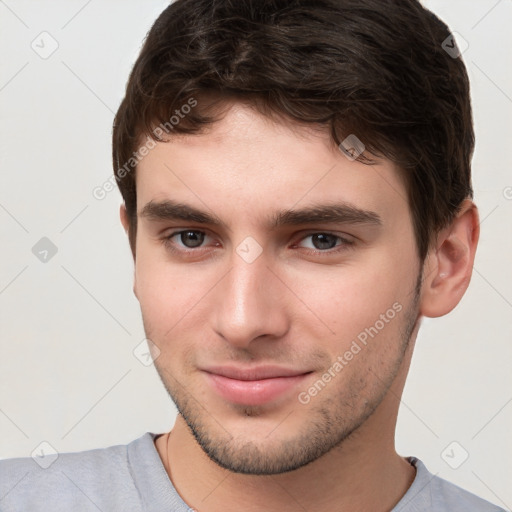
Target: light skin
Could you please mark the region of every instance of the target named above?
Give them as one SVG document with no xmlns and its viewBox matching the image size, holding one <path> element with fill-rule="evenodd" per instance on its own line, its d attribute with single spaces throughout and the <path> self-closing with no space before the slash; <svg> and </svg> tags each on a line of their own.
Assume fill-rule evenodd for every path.
<svg viewBox="0 0 512 512">
<path fill-rule="evenodd" d="M 155 445 L 171 481 L 186 503 L 200 512 L 323 510 L 337 512 L 390 511 L 414 480 L 415 469 L 395 451 L 394 436 L 398 409 L 421 318 L 443 316 L 457 305 L 469 284 L 479 233 L 478 215 L 475 205 L 467 199 L 452 224 L 440 231 L 423 264 L 418 257 L 405 186 L 393 163 L 383 158 L 371 166 L 345 158 L 326 133 L 286 121 L 266 118 L 247 105 L 230 103 L 223 118 L 201 135 L 175 136 L 159 144 L 138 164 L 136 178 L 138 212 L 134 291 L 140 303 L 146 335 L 160 349 L 154 365 L 180 412 L 170 433 L 158 437 Z M 217 365 L 244 368 L 273 364 L 302 374 L 299 382 L 269 401 L 256 405 L 231 401 L 218 392 L 205 370 Z M 277 216 L 278 212 L 336 204 L 345 218 L 327 221 L 304 216 L 291 223 L 292 214 Z M 377 331 L 339 371 L 333 371 L 333 363 L 347 352 L 360 334 L 373 325 Z M 170 218 L 170 204 L 162 206 L 165 201 L 184 204 L 211 216 L 207 219 L 182 220 Z M 298 400 L 298 394 L 307 391 L 330 370 L 332 379 L 305 404 Z M 252 236 L 262 251 L 250 264 L 236 248 L 254 251 L 256 246 L 243 245 Z M 121 206 L 121 221 L 128 230 L 127 212 Z M 392 304 L 401 306 L 390 320 Z M 192 234 L 179 235 L 164 239 L 181 230 Z"/>
</svg>

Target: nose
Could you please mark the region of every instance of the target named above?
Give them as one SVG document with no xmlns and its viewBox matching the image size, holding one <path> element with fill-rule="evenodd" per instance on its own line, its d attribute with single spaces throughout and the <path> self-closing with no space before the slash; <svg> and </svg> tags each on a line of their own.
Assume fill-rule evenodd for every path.
<svg viewBox="0 0 512 512">
<path fill-rule="evenodd" d="M 215 312 L 214 325 L 215 329 L 220 336 L 234 347 L 247 349 L 258 338 L 273 339 L 281 337 L 289 330 L 289 318 L 287 314 L 285 286 L 281 280 L 276 277 L 275 272 L 270 270 L 267 259 L 262 253 L 256 260 L 249 263 L 234 252 L 231 261 L 231 269 L 215 288 L 214 302 Z"/>
</svg>

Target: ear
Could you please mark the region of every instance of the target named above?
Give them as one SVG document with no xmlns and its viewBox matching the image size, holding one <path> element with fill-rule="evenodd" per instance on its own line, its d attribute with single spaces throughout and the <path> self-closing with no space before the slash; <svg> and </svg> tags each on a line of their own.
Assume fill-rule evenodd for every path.
<svg viewBox="0 0 512 512">
<path fill-rule="evenodd" d="M 129 226 L 128 215 L 126 210 L 126 206 L 123 202 L 120 206 L 120 219 L 126 234 L 128 234 Z"/>
<path fill-rule="evenodd" d="M 135 259 L 135 243 L 134 239 L 130 235 L 131 231 L 134 227 L 130 225 L 129 217 L 124 202 L 120 207 L 120 219 L 122 224 L 125 231 L 128 236 L 130 247 L 134 261 Z"/>
<path fill-rule="evenodd" d="M 423 279 L 420 306 L 420 314 L 427 317 L 437 317 L 445 315 L 455 308 L 462 298 L 470 282 L 480 230 L 478 211 L 476 206 L 469 198 L 462 203 L 459 213 L 449 226 L 439 232 L 435 244 L 426 257 L 423 269 Z"/>
<path fill-rule="evenodd" d="M 120 207 L 120 219 L 124 229 L 127 235 L 128 235 L 130 226 L 129 223 L 128 216 L 125 204 L 123 203 Z M 134 273 L 134 281 L 133 290 L 134 294 L 138 299 L 136 289 L 137 287 L 136 270 Z M 132 254 L 134 257 L 134 261 L 135 259 L 135 255 L 132 247 Z"/>
</svg>

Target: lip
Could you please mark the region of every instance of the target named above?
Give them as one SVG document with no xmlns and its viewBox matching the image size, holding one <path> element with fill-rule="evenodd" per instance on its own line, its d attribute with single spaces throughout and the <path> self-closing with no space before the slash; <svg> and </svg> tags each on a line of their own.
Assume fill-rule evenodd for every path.
<svg viewBox="0 0 512 512">
<path fill-rule="evenodd" d="M 230 367 L 214 367 L 203 370 L 212 388 L 227 401 L 242 405 L 261 405 L 269 402 L 292 390 L 300 384 L 311 372 L 273 366 L 261 366 L 252 368 Z"/>
</svg>

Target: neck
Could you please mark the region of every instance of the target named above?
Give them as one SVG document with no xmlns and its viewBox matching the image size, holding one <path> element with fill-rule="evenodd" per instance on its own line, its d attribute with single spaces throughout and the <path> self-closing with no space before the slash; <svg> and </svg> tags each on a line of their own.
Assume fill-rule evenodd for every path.
<svg viewBox="0 0 512 512">
<path fill-rule="evenodd" d="M 368 443 L 367 437 L 364 444 L 355 440 L 359 433 L 314 462 L 297 470 L 279 475 L 259 476 L 236 474 L 220 467 L 206 456 L 189 431 L 183 419 L 179 416 L 171 433 L 159 438 L 162 460 L 173 485 L 184 501 L 199 512 L 238 512 L 242 510 L 249 512 L 274 512 L 309 510 L 364 512 L 389 511 L 396 505 L 414 480 L 415 470 L 405 459 L 397 455 L 393 448 L 384 446 L 382 442 Z"/>
</svg>

